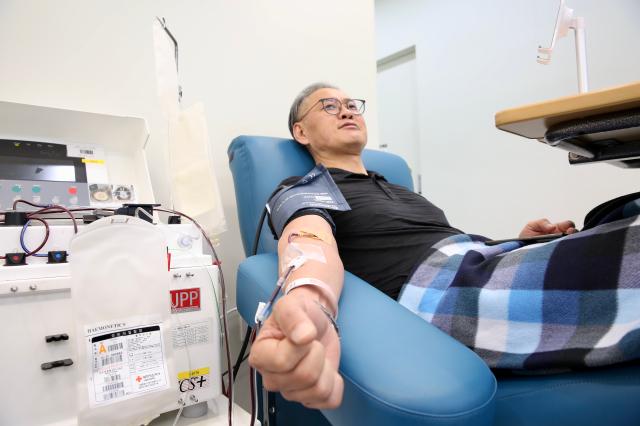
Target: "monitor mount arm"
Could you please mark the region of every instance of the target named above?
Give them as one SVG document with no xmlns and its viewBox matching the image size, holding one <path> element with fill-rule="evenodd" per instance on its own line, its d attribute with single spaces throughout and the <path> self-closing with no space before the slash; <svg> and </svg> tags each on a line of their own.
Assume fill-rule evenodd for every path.
<svg viewBox="0 0 640 426">
<path fill-rule="evenodd" d="M 552 52 L 558 39 L 567 35 L 569 29 L 574 30 L 575 36 L 575 41 L 578 77 L 579 92 L 582 93 L 589 91 L 588 82 L 588 74 L 586 56 L 585 23 L 583 17 L 573 17 L 573 9 L 568 8 L 565 4 L 565 0 L 561 0 L 556 21 L 554 32 L 550 47 L 546 48 L 541 46 L 538 47 L 538 51 L 537 62 L 546 65 L 550 63 Z"/>
</svg>

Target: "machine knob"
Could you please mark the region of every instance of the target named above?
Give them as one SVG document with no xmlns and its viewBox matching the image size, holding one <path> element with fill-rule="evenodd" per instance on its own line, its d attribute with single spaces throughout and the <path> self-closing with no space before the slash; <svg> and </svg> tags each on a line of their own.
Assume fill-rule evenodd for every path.
<svg viewBox="0 0 640 426">
<path fill-rule="evenodd" d="M 181 235 L 177 240 L 179 247 L 183 248 L 188 249 L 192 248 L 194 238 L 189 235 Z"/>
</svg>

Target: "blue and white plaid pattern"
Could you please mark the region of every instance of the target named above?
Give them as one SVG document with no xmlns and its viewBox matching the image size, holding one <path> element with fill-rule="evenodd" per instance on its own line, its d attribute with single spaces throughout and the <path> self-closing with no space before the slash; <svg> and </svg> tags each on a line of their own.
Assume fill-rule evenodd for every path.
<svg viewBox="0 0 640 426">
<path fill-rule="evenodd" d="M 528 369 L 592 366 L 599 366 L 640 358 L 640 217 L 636 216 L 606 224 L 547 243 L 524 246 L 516 241 L 486 247 L 482 238 L 463 234 L 447 238 L 433 247 L 433 253 L 415 270 L 398 299 L 401 304 L 474 350 L 493 368 Z"/>
</svg>

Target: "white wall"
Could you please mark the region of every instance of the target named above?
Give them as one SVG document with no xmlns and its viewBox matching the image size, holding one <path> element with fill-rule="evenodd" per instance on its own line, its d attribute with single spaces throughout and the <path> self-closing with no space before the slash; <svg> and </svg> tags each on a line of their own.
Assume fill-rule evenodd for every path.
<svg viewBox="0 0 640 426">
<path fill-rule="evenodd" d="M 579 225 L 590 208 L 614 196 L 640 190 L 640 170 L 622 169 L 605 164 L 568 166 L 565 152 L 494 129 L 494 114 L 500 110 L 577 93 L 573 34 L 559 41 L 550 66 L 536 64 L 536 47 L 550 42 L 559 0 L 495 0 L 487 1 L 463 0 L 453 1 L 431 0 L 375 0 L 376 58 L 381 58 L 415 44 L 419 92 L 419 108 L 423 194 L 446 211 L 451 224 L 466 231 L 496 237 L 515 236 L 528 220 L 546 216 L 553 220 L 574 219 Z M 591 91 L 640 79 L 640 57 L 637 46 L 640 36 L 640 3 L 636 0 L 568 0 L 568 5 L 586 19 L 587 46 Z"/>
<path fill-rule="evenodd" d="M 164 162 L 167 132 L 156 96 L 152 25 L 155 15 L 163 16 L 180 45 L 180 77 L 184 92 L 183 104 L 187 106 L 200 99 L 205 103 L 217 178 L 220 185 L 228 229 L 220 238 L 219 250 L 233 306 L 235 298 L 235 273 L 238 263 L 244 258 L 238 227 L 232 179 L 229 171 L 226 150 L 231 140 L 241 134 L 288 136 L 286 121 L 291 101 L 304 86 L 319 79 L 334 82 L 356 97 L 367 98 L 372 105 L 368 112 L 371 139 L 376 140 L 374 25 L 372 0 L 307 2 L 292 0 L 269 0 L 217 1 L 121 0 L 99 1 L 73 0 L 48 1 L 3 0 L 0 5 L 0 100 L 122 115 L 140 116 L 148 121 L 151 137 L 148 155 L 151 176 L 157 200 L 166 203 L 169 198 Z"/>
</svg>

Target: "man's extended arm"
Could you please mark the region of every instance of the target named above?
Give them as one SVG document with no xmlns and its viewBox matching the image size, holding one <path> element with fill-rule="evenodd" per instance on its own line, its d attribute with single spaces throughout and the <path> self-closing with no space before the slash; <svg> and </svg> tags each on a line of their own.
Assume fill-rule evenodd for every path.
<svg viewBox="0 0 640 426">
<path fill-rule="evenodd" d="M 340 356 L 340 343 L 338 335 L 323 309 L 334 305 L 339 298 L 344 278 L 344 271 L 330 225 L 319 215 L 305 215 L 292 220 L 285 228 L 278 244 L 281 275 L 284 271 L 288 262 L 302 252 L 308 260 L 292 273 L 285 284 L 283 290 L 293 281 L 304 282 L 307 277 L 320 281 L 320 286 L 300 285 L 278 300 L 270 316 L 265 322 L 252 347 L 249 362 L 261 373 L 264 387 L 271 391 L 279 391 L 286 399 L 300 402 L 311 408 L 334 408 L 340 405 L 343 393 L 343 381 L 338 372 Z"/>
</svg>

